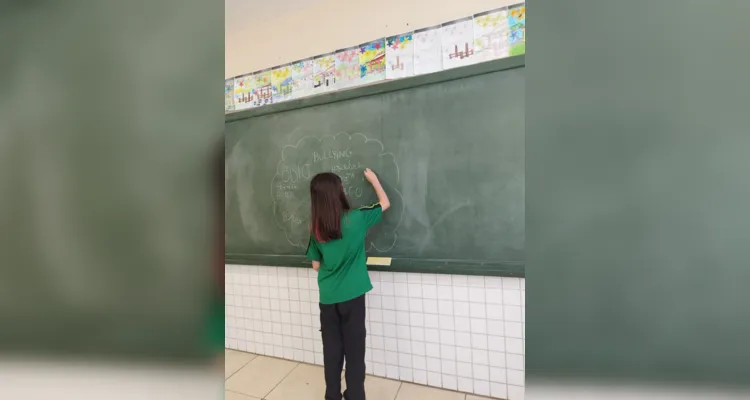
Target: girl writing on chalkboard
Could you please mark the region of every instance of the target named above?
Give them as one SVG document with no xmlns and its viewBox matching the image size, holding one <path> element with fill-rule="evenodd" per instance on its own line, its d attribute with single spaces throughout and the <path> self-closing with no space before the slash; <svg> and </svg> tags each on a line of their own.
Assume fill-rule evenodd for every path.
<svg viewBox="0 0 750 400">
<path fill-rule="evenodd" d="M 338 175 L 329 172 L 317 174 L 310 183 L 311 205 L 311 236 L 306 254 L 317 272 L 320 297 L 320 316 L 324 361 L 324 372 L 326 384 L 325 400 L 361 400 L 365 400 L 364 382 L 365 378 L 365 294 L 373 288 L 366 267 L 365 240 L 368 229 L 380 221 L 383 212 L 390 207 L 389 200 L 376 175 L 369 168 L 363 173 L 377 194 L 378 204 L 353 210 L 348 202 L 341 179 Z M 344 360 L 346 360 L 346 392 L 341 394 L 341 376 Z"/>
</svg>

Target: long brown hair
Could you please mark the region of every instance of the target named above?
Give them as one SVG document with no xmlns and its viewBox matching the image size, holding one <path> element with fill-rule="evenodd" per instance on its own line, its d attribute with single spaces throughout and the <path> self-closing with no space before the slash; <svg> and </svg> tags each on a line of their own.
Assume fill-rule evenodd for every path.
<svg viewBox="0 0 750 400">
<path fill-rule="evenodd" d="M 342 182 L 339 176 L 330 172 L 324 172 L 314 176 L 310 184 L 311 206 L 311 233 L 317 241 L 322 243 L 333 240 L 342 238 L 341 227 L 341 222 L 342 214 L 350 210 L 351 208 L 343 188 Z"/>
</svg>

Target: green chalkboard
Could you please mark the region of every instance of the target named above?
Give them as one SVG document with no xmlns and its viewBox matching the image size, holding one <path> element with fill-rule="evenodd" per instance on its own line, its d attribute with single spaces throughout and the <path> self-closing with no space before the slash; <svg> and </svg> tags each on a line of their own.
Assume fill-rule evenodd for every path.
<svg viewBox="0 0 750 400">
<path fill-rule="evenodd" d="M 391 269 L 399 270 L 523 276 L 524 249 L 524 57 L 513 58 L 261 108 L 226 116 L 226 262 L 281 265 L 303 265 L 308 238 L 309 181 L 316 172 L 333 171 L 340 175 L 354 207 L 376 202 L 375 193 L 362 177 L 365 166 L 374 169 L 393 203 L 380 224 L 370 232 L 366 246 L 370 255 L 394 258 Z"/>
</svg>

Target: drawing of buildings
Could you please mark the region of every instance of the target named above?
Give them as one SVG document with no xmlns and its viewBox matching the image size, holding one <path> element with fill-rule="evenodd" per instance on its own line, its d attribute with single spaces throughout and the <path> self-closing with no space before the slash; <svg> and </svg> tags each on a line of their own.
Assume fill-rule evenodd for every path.
<svg viewBox="0 0 750 400">
<path fill-rule="evenodd" d="M 331 87 L 335 82 L 335 75 L 334 66 L 330 66 L 325 70 L 315 75 L 314 80 L 314 88 L 318 88 L 322 86 L 325 87 Z"/>
<path fill-rule="evenodd" d="M 337 64 L 335 73 L 337 79 L 340 79 L 345 82 L 353 80 L 359 78 L 360 74 L 360 64 L 350 61 Z"/>
<path fill-rule="evenodd" d="M 272 103 L 273 95 L 273 91 L 272 86 L 269 82 L 268 84 L 255 88 L 254 93 L 255 91 L 255 104 L 258 106 Z"/>
<path fill-rule="evenodd" d="M 477 38 L 476 43 L 478 48 L 478 52 L 484 61 L 496 58 L 507 57 L 509 48 L 508 41 L 508 30 L 496 30 L 483 35 Z"/>
<path fill-rule="evenodd" d="M 341 76 L 343 80 L 347 81 L 351 81 L 356 79 L 360 77 L 359 64 L 351 64 L 345 66 L 341 68 Z"/>
<path fill-rule="evenodd" d="M 294 87 L 294 91 L 300 90 L 304 88 L 308 88 L 309 82 L 311 82 L 313 78 L 312 73 L 304 75 L 298 76 L 294 79 L 293 80 L 292 84 Z"/>
<path fill-rule="evenodd" d="M 230 93 L 225 93 L 225 110 L 233 110 L 234 108 L 234 96 L 233 92 L 228 92 Z"/>
<path fill-rule="evenodd" d="M 286 97 L 291 95 L 293 91 L 294 86 L 292 77 L 289 77 L 282 81 L 279 87 L 279 96 L 282 97 Z"/>
<path fill-rule="evenodd" d="M 367 62 L 364 66 L 365 70 L 363 72 L 363 77 L 366 73 L 367 75 L 380 73 L 384 72 L 386 67 L 386 58 L 384 53 L 377 56 L 371 60 Z"/>
<path fill-rule="evenodd" d="M 400 56 L 396 56 L 396 58 L 395 62 L 391 67 L 392 70 L 399 70 L 403 71 L 405 66 L 403 62 L 401 60 Z"/>
<path fill-rule="evenodd" d="M 505 48 L 507 43 L 508 35 L 507 31 L 495 31 L 487 35 L 488 48 L 497 51 L 501 51 Z"/>
<path fill-rule="evenodd" d="M 255 99 L 254 97 L 254 93 L 253 89 L 249 88 L 246 90 L 236 91 L 235 94 L 235 102 L 241 104 L 251 104 L 253 103 Z"/>
<path fill-rule="evenodd" d="M 254 102 L 254 93 L 251 91 L 247 91 L 245 92 L 241 92 L 237 98 L 237 102 L 241 104 L 250 104 Z"/>
<path fill-rule="evenodd" d="M 460 51 L 459 52 L 458 45 L 454 45 L 454 52 L 449 54 L 449 58 L 452 59 L 457 58 L 462 59 L 467 58 L 473 55 L 474 54 L 474 50 L 469 48 L 469 43 L 464 43 L 465 47 L 464 46 L 464 50 Z"/>
</svg>

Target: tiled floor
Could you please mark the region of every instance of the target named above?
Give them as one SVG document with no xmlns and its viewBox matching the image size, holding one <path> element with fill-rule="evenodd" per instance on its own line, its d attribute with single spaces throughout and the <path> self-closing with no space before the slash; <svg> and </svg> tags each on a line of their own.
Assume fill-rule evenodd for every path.
<svg viewBox="0 0 750 400">
<path fill-rule="evenodd" d="M 225 350 L 225 400 L 323 400 L 325 387 L 322 367 L 231 350 Z M 481 400 L 486 398 L 411 384 L 367 375 L 366 388 L 368 400 Z"/>
</svg>

